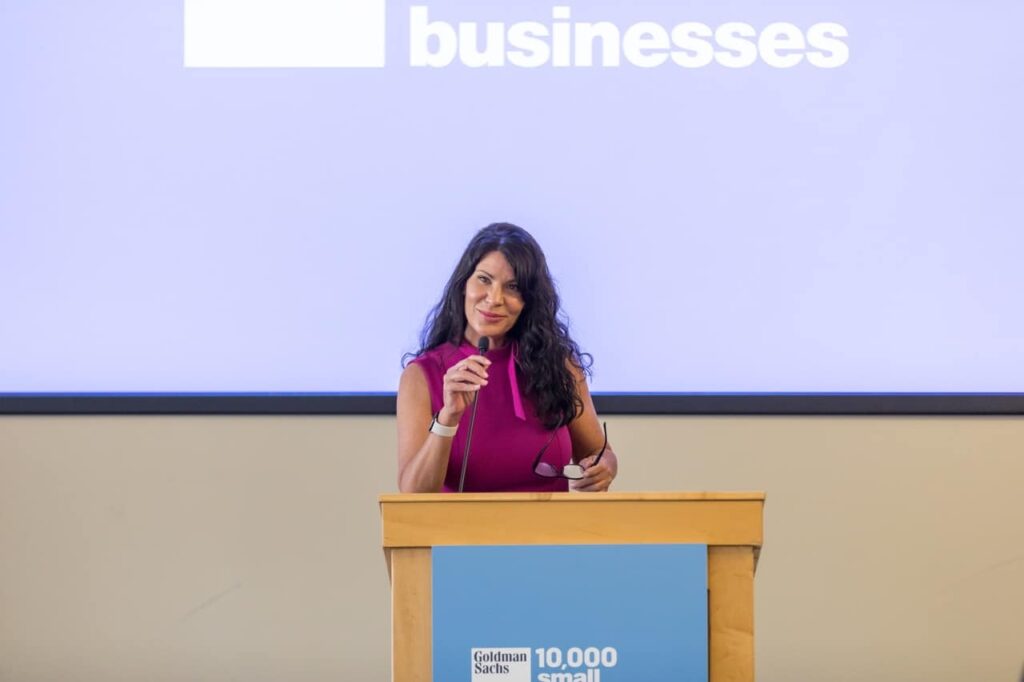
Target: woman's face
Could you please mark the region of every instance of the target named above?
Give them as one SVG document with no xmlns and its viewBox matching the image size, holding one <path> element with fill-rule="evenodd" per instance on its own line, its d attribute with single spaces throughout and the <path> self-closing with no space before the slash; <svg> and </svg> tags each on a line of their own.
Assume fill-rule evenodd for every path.
<svg viewBox="0 0 1024 682">
<path fill-rule="evenodd" d="M 489 337 L 494 348 L 504 344 L 506 334 L 513 328 L 524 306 L 513 269 L 501 251 L 491 251 L 478 262 L 474 271 L 466 282 L 465 291 L 466 339 L 477 346 L 481 336 Z"/>
</svg>

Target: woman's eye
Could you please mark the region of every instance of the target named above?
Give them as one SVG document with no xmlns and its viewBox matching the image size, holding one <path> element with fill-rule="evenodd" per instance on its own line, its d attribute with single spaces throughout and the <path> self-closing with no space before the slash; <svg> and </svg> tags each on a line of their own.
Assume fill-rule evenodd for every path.
<svg viewBox="0 0 1024 682">
<path fill-rule="evenodd" d="M 508 286 L 509 291 L 518 292 L 519 290 L 518 284 L 514 283 L 510 283 Z"/>
<path fill-rule="evenodd" d="M 483 275 L 479 275 L 478 278 L 479 281 L 484 284 L 489 284 L 489 278 Z"/>
</svg>

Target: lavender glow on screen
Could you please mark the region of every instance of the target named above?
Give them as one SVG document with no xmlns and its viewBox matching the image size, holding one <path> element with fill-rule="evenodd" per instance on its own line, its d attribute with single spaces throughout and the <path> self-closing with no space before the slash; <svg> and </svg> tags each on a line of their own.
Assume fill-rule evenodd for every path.
<svg viewBox="0 0 1024 682">
<path fill-rule="evenodd" d="M 1024 10 L 1020 2 L 692 2 L 339 2 L 378 21 L 381 33 L 358 52 L 310 52 L 300 58 L 359 62 L 355 67 L 211 66 L 227 49 L 215 33 L 195 33 L 187 67 L 183 0 L 66 2 L 0 4 L 0 392 L 354 392 L 395 390 L 402 353 L 415 349 L 418 331 L 472 232 L 491 221 L 512 221 L 529 229 L 545 248 L 576 338 L 595 357 L 594 391 L 616 392 L 1012 392 L 1024 390 L 1024 170 L 1024 97 L 1017 48 Z M 700 66 L 701 51 L 683 51 L 659 64 L 657 41 L 628 28 L 643 21 L 670 29 L 686 21 L 708 26 L 793 24 L 811 41 L 810 27 L 823 22 L 844 27 L 847 58 L 842 64 L 778 66 L 762 55 L 741 66 L 745 52 L 707 43 L 725 56 Z M 450 57 L 440 22 L 424 38 L 423 20 L 478 25 L 534 21 L 552 34 L 546 63 L 516 65 L 546 54 L 506 48 L 500 66 L 468 67 L 461 51 L 447 65 L 414 65 Z M 560 52 L 554 35 L 575 22 L 607 22 L 621 32 L 618 67 Z M 214 0 L 189 0 L 197 27 Z M 773 53 L 778 64 L 802 50 L 791 43 Z"/>
</svg>

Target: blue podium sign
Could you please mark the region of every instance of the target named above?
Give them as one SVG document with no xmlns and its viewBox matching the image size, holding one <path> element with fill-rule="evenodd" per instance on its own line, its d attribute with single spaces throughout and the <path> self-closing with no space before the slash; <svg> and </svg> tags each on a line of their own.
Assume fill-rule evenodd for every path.
<svg viewBox="0 0 1024 682">
<path fill-rule="evenodd" d="M 433 680 L 440 682 L 707 682 L 708 673 L 707 545 L 660 545 L 517 546 L 437 546 L 433 548 Z"/>
</svg>

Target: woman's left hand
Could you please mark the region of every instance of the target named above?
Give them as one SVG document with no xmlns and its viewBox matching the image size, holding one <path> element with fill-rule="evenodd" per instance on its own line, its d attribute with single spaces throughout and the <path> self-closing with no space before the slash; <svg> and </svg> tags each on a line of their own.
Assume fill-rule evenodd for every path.
<svg viewBox="0 0 1024 682">
<path fill-rule="evenodd" d="M 605 451 L 599 462 L 594 465 L 597 455 L 588 456 L 578 463 L 584 468 L 584 478 L 569 481 L 570 490 L 581 492 L 606 492 L 617 474 L 617 459 L 614 453 L 610 449 Z"/>
</svg>

